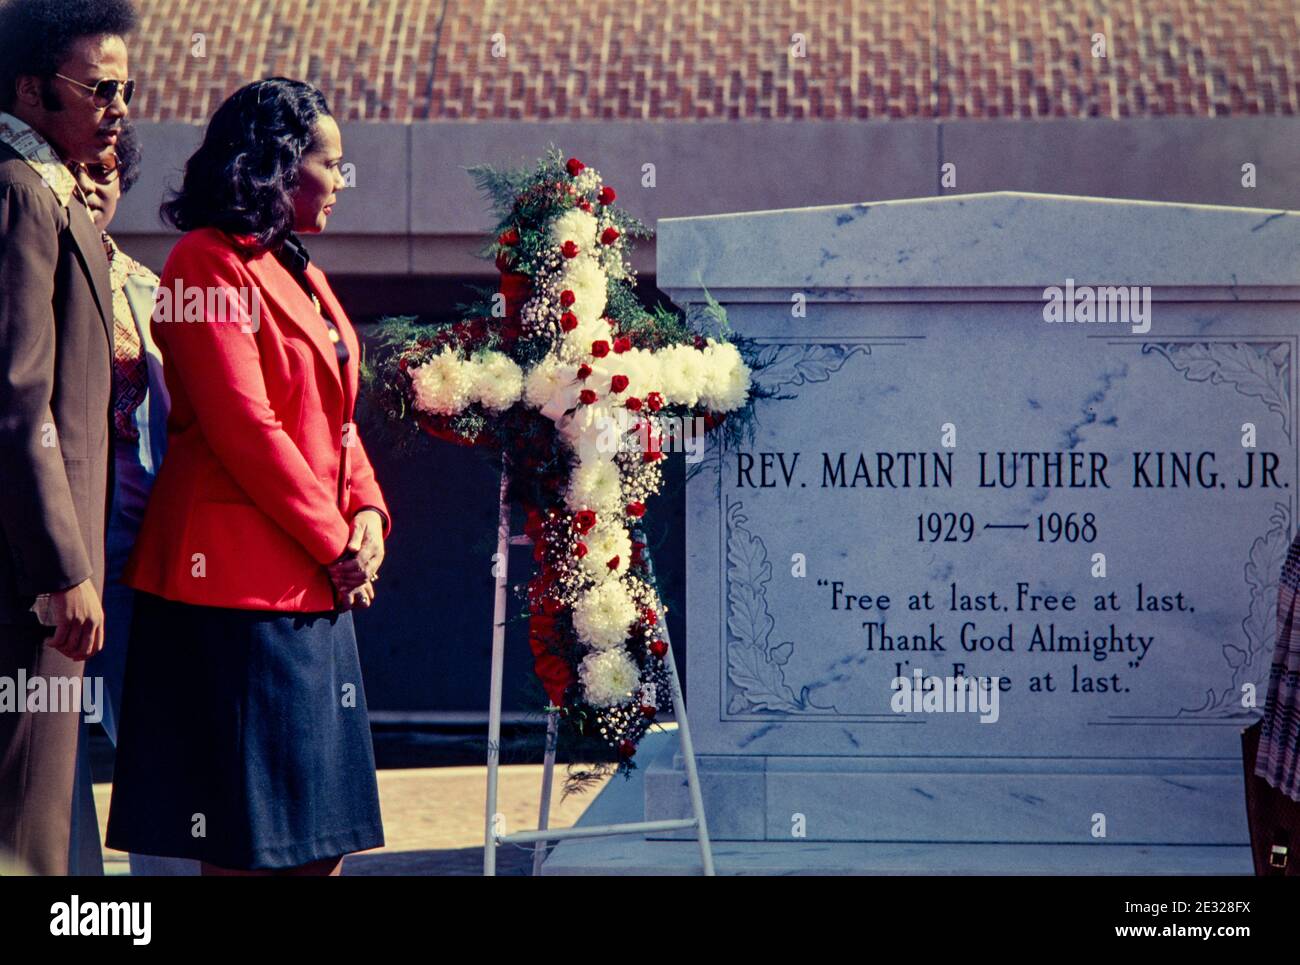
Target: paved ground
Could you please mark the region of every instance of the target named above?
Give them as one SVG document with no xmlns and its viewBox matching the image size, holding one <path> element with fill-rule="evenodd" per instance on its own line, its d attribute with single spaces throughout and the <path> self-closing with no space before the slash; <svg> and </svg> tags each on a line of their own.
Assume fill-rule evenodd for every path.
<svg viewBox="0 0 1300 965">
<path fill-rule="evenodd" d="M 486 768 L 482 766 L 452 766 L 403 769 L 378 770 L 381 807 L 387 845 L 352 857 L 345 861 L 344 875 L 478 875 L 482 874 Z M 542 765 L 510 765 L 500 768 L 498 803 L 508 831 L 537 827 Z M 570 827 L 603 787 L 603 780 L 577 796 L 562 800 L 563 766 L 557 766 L 550 821 L 552 827 Z M 498 850 L 498 874 L 531 874 L 532 851 L 508 845 Z M 125 853 L 104 849 L 105 874 L 129 874 L 129 867 Z M 95 784 L 96 804 L 103 836 L 107 819 L 111 784 Z"/>
</svg>

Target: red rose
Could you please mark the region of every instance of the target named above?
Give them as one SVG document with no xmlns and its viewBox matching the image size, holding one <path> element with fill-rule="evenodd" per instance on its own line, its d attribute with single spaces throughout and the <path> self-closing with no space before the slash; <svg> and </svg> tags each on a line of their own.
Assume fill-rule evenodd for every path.
<svg viewBox="0 0 1300 965">
<path fill-rule="evenodd" d="M 650 644 L 650 650 L 658 658 L 662 659 L 668 654 L 668 645 L 665 641 L 657 639 Z"/>
<path fill-rule="evenodd" d="M 561 292 L 560 297 L 560 302 L 561 306 L 567 308 L 575 302 L 576 298 L 575 293 L 571 290 L 566 289 Z"/>
<path fill-rule="evenodd" d="M 542 526 L 542 518 L 540 513 L 535 509 L 531 507 L 527 509 L 524 529 L 526 534 L 535 540 L 541 538 Z"/>
<path fill-rule="evenodd" d="M 645 512 L 645 505 L 640 501 L 632 501 L 626 505 L 627 515 L 635 517 L 642 517 Z"/>
<path fill-rule="evenodd" d="M 627 336 L 620 336 L 614 339 L 613 349 L 616 354 L 625 352 L 631 350 L 631 339 Z"/>
<path fill-rule="evenodd" d="M 592 529 L 596 523 L 596 515 L 594 511 L 588 510 L 582 510 L 575 513 L 572 525 L 575 531 L 580 534 L 584 535 Z"/>
<path fill-rule="evenodd" d="M 535 658 L 534 667 L 548 697 L 556 706 L 563 706 L 566 693 L 574 681 L 572 669 L 566 660 L 554 653 L 546 640 L 535 638 L 530 635 L 530 645 Z"/>
<path fill-rule="evenodd" d="M 694 347 L 698 350 L 704 350 L 707 346 L 706 339 L 702 336 L 696 335 L 693 341 Z"/>
<path fill-rule="evenodd" d="M 591 374 L 592 370 L 590 366 L 584 363 L 579 368 L 577 371 L 577 379 L 585 379 Z"/>
<path fill-rule="evenodd" d="M 586 212 L 590 213 L 592 210 L 592 206 L 590 202 L 585 199 L 578 202 L 577 207 Z"/>
<path fill-rule="evenodd" d="M 530 634 L 542 642 L 549 643 L 554 641 L 556 629 L 554 617 L 536 613 L 530 620 Z"/>
<path fill-rule="evenodd" d="M 620 563 L 620 557 L 616 555 L 607 562 L 607 567 L 611 570 L 617 570 Z"/>
<path fill-rule="evenodd" d="M 608 355 L 609 351 L 609 343 L 605 340 L 597 340 L 592 343 L 591 354 L 595 357 L 602 358 Z"/>
<path fill-rule="evenodd" d="M 407 358 L 404 356 L 399 359 L 398 365 L 400 370 L 404 372 L 407 370 L 409 363 Z"/>
<path fill-rule="evenodd" d="M 603 317 L 611 327 L 617 326 L 615 319 L 604 316 Z"/>
<path fill-rule="evenodd" d="M 605 185 L 601 190 L 598 196 L 599 202 L 603 205 L 610 205 L 616 198 L 616 194 L 613 188 Z"/>
<path fill-rule="evenodd" d="M 610 391 L 613 393 L 619 393 L 626 389 L 629 383 L 628 379 L 625 375 L 617 374 L 611 378 Z"/>
<path fill-rule="evenodd" d="M 561 315 L 560 323 L 563 330 L 567 332 L 577 328 L 579 323 L 576 315 L 572 312 L 566 311 Z"/>
<path fill-rule="evenodd" d="M 606 228 L 602 233 L 600 239 L 601 243 L 607 245 L 611 245 L 621 236 L 617 229 L 611 226 Z"/>
<path fill-rule="evenodd" d="M 642 403 L 638 397 L 629 397 L 625 404 L 628 409 L 634 411 L 638 411 L 641 409 Z"/>
<path fill-rule="evenodd" d="M 532 296 L 532 281 L 527 275 L 513 271 L 502 272 L 498 288 L 500 294 L 504 297 L 505 305 L 505 318 L 507 324 L 518 324 L 522 305 Z"/>
<path fill-rule="evenodd" d="M 577 256 L 579 249 L 576 243 L 571 240 L 565 242 L 561 249 L 564 257 L 571 259 Z"/>
<path fill-rule="evenodd" d="M 575 544 L 574 551 L 574 555 L 579 558 L 585 557 L 587 555 L 588 549 L 585 543 L 580 541 Z"/>
<path fill-rule="evenodd" d="M 624 760 L 629 760 L 636 754 L 636 745 L 630 740 L 624 739 L 619 742 L 618 749 L 619 757 Z"/>
<path fill-rule="evenodd" d="M 656 612 L 651 608 L 647 607 L 642 610 L 642 617 L 647 626 L 656 626 L 658 621 Z"/>
<path fill-rule="evenodd" d="M 502 245 L 511 246 L 516 244 L 520 241 L 520 236 L 517 230 L 512 227 L 501 234 L 498 238 L 498 243 Z"/>
<path fill-rule="evenodd" d="M 582 389 L 579 399 L 582 404 L 593 404 L 597 399 L 597 395 L 593 390 L 587 389 Z"/>
<path fill-rule="evenodd" d="M 660 434 L 653 434 L 647 433 L 645 441 L 646 445 L 644 452 L 643 461 L 648 462 L 652 462 L 662 457 L 662 449 L 661 451 L 662 437 Z"/>
<path fill-rule="evenodd" d="M 585 164 L 575 157 L 571 157 L 566 164 L 566 169 L 571 176 L 576 177 L 586 168 Z"/>
<path fill-rule="evenodd" d="M 663 406 L 664 402 L 662 395 L 658 392 L 652 392 L 646 397 L 647 404 L 652 412 L 657 411 Z"/>
</svg>

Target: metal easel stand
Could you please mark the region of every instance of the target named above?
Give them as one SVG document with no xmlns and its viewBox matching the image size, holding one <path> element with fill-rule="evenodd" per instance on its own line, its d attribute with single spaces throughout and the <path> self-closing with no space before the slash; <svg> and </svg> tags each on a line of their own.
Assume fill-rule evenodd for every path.
<svg viewBox="0 0 1300 965">
<path fill-rule="evenodd" d="M 549 842 L 577 838 L 640 834 L 692 828 L 696 829 L 704 876 L 715 875 L 711 847 L 685 705 L 670 644 L 666 658 L 681 752 L 684 759 L 693 816 L 689 818 L 548 830 L 549 815 L 558 733 L 557 711 L 549 711 L 538 829 L 506 834 L 498 827 L 497 812 L 503 667 L 508 580 L 508 552 L 510 546 L 531 545 L 532 541 L 527 535 L 510 535 L 510 507 L 507 497 L 509 477 L 503 456 L 499 500 L 497 555 L 498 565 L 495 592 L 490 692 L 485 823 L 484 876 L 494 876 L 496 872 L 496 848 L 502 844 L 534 844 L 533 875 L 539 875 Z"/>
</svg>

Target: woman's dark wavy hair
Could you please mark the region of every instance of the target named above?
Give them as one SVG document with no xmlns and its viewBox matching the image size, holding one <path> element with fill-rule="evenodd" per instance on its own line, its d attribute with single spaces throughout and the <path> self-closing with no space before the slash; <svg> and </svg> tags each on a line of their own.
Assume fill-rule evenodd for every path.
<svg viewBox="0 0 1300 965">
<path fill-rule="evenodd" d="M 293 228 L 294 207 L 291 195 L 298 182 L 301 159 L 312 147 L 317 119 L 331 115 L 323 94 L 308 83 L 276 76 L 248 84 L 231 95 L 216 111 L 208 125 L 202 144 L 186 165 L 182 186 L 159 209 L 164 220 L 183 232 L 210 226 L 234 234 L 251 236 L 255 248 L 275 248 Z"/>
</svg>

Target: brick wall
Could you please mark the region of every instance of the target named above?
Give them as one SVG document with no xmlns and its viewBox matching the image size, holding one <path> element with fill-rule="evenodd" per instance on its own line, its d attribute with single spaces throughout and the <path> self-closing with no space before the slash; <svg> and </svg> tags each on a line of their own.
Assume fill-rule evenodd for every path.
<svg viewBox="0 0 1300 965">
<path fill-rule="evenodd" d="M 133 46 L 133 73 L 144 82 L 134 112 L 143 120 L 203 122 L 229 92 L 251 79 L 278 74 L 309 80 L 325 91 L 336 114 L 349 120 L 458 120 L 990 118 L 1300 115 L 1300 4 L 1292 0 L 884 0 L 869 3 L 826 0 L 571 0 L 226 0 L 138 0 L 144 24 Z M 1092 36 L 1106 37 L 1107 57 L 1093 57 Z M 805 56 L 792 56 L 791 35 L 805 36 Z M 202 34 L 203 56 L 195 56 L 195 34 Z"/>
</svg>

